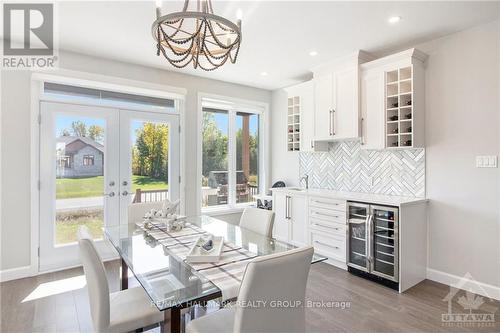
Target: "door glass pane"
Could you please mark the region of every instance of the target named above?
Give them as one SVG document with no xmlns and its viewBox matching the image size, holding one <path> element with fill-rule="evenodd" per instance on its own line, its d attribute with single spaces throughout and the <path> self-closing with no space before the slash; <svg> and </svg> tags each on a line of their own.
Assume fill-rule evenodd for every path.
<svg viewBox="0 0 500 333">
<path fill-rule="evenodd" d="M 105 149 L 104 145 L 105 123 L 104 119 L 58 115 L 55 120 L 56 150 L 56 159 L 55 163 L 56 173 L 56 207 L 55 230 L 55 245 L 61 245 L 77 241 L 76 233 L 79 225 L 86 225 L 96 240 L 102 237 L 102 230 L 104 218 L 104 202 L 103 198 L 104 186 L 104 161 Z"/>
<path fill-rule="evenodd" d="M 202 135 L 202 207 L 224 205 L 228 204 L 228 115 L 227 111 L 204 108 L 203 112 Z"/>
<path fill-rule="evenodd" d="M 238 112 L 236 116 L 236 193 L 236 203 L 255 202 L 254 195 L 258 194 L 259 174 L 259 115 L 246 113 Z"/>
<path fill-rule="evenodd" d="M 131 120 L 131 149 L 132 163 L 131 190 L 130 201 L 136 203 L 162 201 L 169 197 L 168 189 L 169 177 L 169 124 L 158 122 L 150 122 L 139 120 Z"/>
</svg>

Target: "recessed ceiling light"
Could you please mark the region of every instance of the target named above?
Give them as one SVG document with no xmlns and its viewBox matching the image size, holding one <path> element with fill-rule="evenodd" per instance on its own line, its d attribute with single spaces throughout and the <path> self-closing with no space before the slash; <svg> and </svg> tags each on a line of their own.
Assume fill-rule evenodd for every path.
<svg viewBox="0 0 500 333">
<path fill-rule="evenodd" d="M 318 55 L 318 52 L 316 51 L 310 51 L 309 54 L 310 56 L 314 56 Z"/>
<path fill-rule="evenodd" d="M 261 72 L 260 75 L 262 76 L 266 76 L 269 74 L 266 72 Z"/>
<path fill-rule="evenodd" d="M 393 24 L 398 23 L 401 19 L 401 17 L 399 16 L 393 16 L 389 18 L 388 21 L 389 23 Z"/>
</svg>

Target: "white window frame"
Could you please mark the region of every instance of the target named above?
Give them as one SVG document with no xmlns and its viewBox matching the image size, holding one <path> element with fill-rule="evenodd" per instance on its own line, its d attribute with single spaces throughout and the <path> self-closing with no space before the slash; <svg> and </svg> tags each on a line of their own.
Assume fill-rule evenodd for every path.
<svg viewBox="0 0 500 333">
<path fill-rule="evenodd" d="M 241 212 L 247 207 L 255 206 L 255 202 L 241 203 L 236 203 L 236 149 L 235 140 L 230 138 L 236 138 L 235 120 L 238 112 L 259 115 L 259 171 L 258 180 L 259 194 L 264 194 L 268 186 L 269 152 L 268 137 L 269 139 L 268 112 L 269 107 L 267 103 L 253 101 L 211 94 L 198 93 L 198 128 L 197 161 L 197 199 L 198 197 L 197 208 L 199 214 L 218 215 Z M 202 207 L 202 129 L 203 109 L 207 107 L 214 109 L 227 110 L 228 116 L 228 204 L 216 206 Z"/>
</svg>

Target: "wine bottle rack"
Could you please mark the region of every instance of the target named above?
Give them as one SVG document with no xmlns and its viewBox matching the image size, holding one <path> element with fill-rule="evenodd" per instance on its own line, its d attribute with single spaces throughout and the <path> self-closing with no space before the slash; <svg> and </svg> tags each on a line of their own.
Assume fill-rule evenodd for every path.
<svg viewBox="0 0 500 333">
<path fill-rule="evenodd" d="M 293 96 L 288 98 L 288 102 L 287 123 L 287 151 L 300 151 L 301 127 L 300 100 L 300 96 Z"/>
<path fill-rule="evenodd" d="M 413 73 L 413 66 L 408 66 L 385 72 L 386 92 L 385 104 L 386 110 L 386 148 L 409 148 L 413 147 L 413 122 L 414 114 Z"/>
</svg>

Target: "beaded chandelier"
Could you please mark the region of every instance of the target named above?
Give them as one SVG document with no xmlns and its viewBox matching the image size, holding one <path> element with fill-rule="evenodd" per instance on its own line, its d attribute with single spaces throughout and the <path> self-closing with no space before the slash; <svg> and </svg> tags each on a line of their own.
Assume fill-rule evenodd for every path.
<svg viewBox="0 0 500 333">
<path fill-rule="evenodd" d="M 200 68 L 206 71 L 211 71 L 225 64 L 229 58 L 232 64 L 236 62 L 241 42 L 241 18 L 236 24 L 223 17 L 214 14 L 211 0 L 196 0 L 196 6 L 190 7 L 189 0 L 185 0 L 182 11 L 161 16 L 161 1 L 157 0 L 156 19 L 152 26 L 152 33 L 157 45 L 157 55 L 163 54 L 170 64 L 177 68 L 184 68 L 191 62 L 195 68 Z"/>
</svg>

